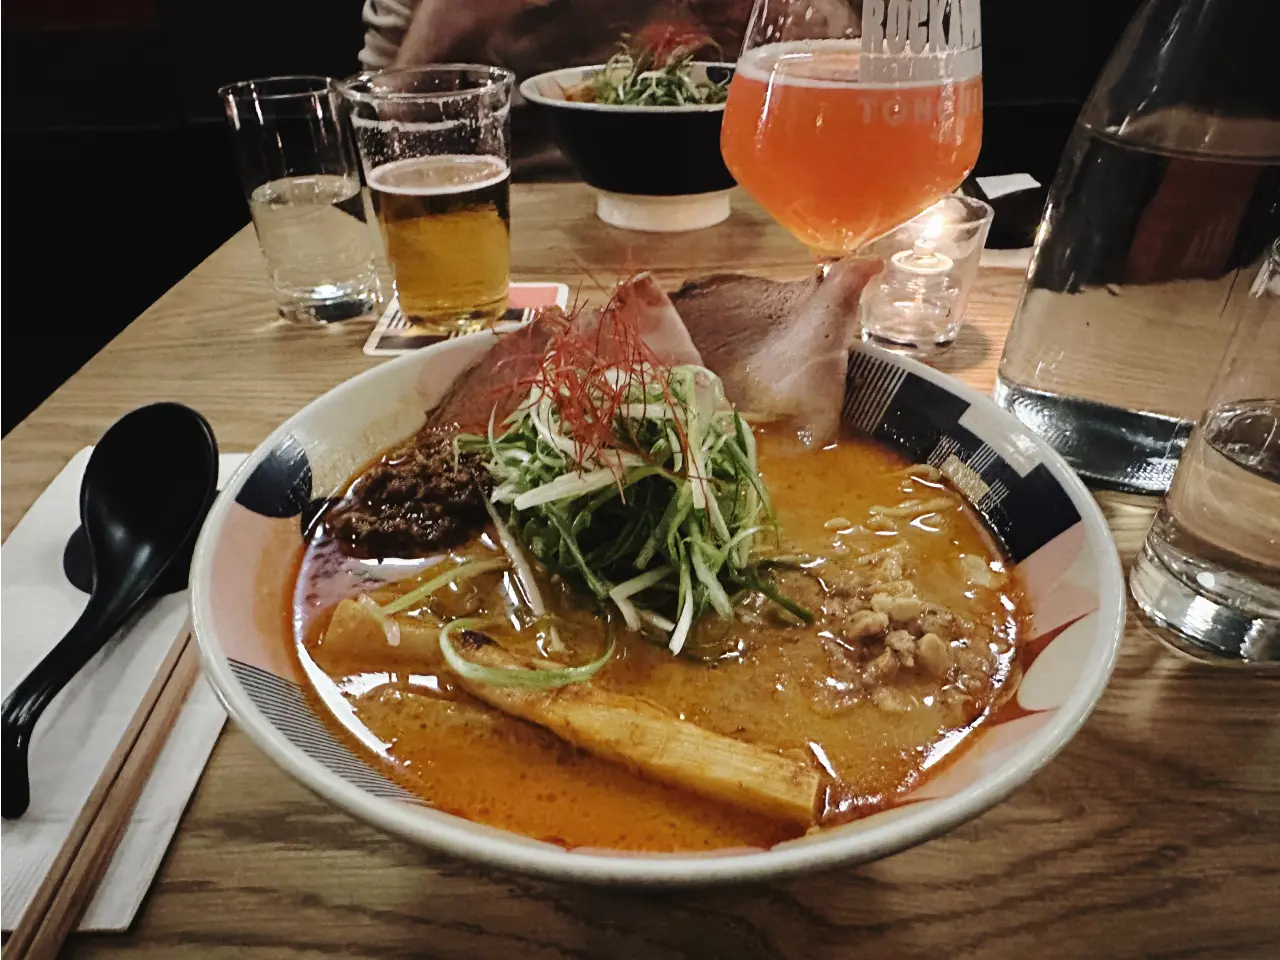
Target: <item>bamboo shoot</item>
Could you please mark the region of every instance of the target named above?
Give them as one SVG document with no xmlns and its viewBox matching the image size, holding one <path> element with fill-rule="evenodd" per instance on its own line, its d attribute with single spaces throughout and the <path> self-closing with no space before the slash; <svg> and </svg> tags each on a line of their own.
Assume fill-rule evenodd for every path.
<svg viewBox="0 0 1280 960">
<path fill-rule="evenodd" d="M 591 753 L 626 766 L 643 775 L 739 807 L 807 826 L 814 822 L 821 781 L 821 774 L 804 757 L 783 755 L 771 749 L 725 737 L 678 718 L 651 703 L 632 696 L 605 691 L 584 683 L 546 690 L 494 685 L 462 679 L 458 681 L 472 695 L 503 712 L 546 728 L 564 740 Z M 463 635 L 469 642 L 459 642 L 469 660 L 491 667 L 528 669 L 531 665 L 472 633 Z"/>
<path fill-rule="evenodd" d="M 317 651 L 323 657 L 367 658 L 371 651 L 386 651 L 389 643 L 381 622 L 370 610 L 353 600 L 344 598 L 336 607 Z M 440 625 L 430 620 L 407 616 L 398 616 L 399 642 L 394 651 L 429 665 L 441 665 L 443 661 L 439 648 Z"/>
</svg>

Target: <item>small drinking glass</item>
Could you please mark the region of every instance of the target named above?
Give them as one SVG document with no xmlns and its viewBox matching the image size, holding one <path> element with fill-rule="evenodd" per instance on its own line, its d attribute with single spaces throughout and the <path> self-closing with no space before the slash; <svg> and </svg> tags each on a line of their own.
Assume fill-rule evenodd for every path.
<svg viewBox="0 0 1280 960">
<path fill-rule="evenodd" d="M 992 207 L 984 202 L 957 194 L 943 199 L 898 228 L 862 248 L 860 255 L 884 260 L 884 270 L 866 286 L 859 305 L 863 339 L 896 352 L 928 359 L 952 347 L 961 329 L 963 313 L 979 267 L 980 259 L 992 221 Z"/>
<path fill-rule="evenodd" d="M 284 76 L 245 81 L 220 88 L 240 172 L 258 239 L 283 318 L 306 323 L 326 323 L 364 316 L 375 312 L 382 300 L 376 266 L 376 237 L 368 223 L 358 163 L 344 120 L 344 104 L 333 80 L 320 76 Z"/>
<path fill-rule="evenodd" d="M 1223 324 L 1234 331 L 1209 394 L 1209 405 L 1190 435 L 1167 497 L 1134 564 L 1129 586 L 1142 611 L 1170 631 L 1163 639 L 1199 660 L 1255 662 L 1280 661 L 1280 243 L 1278 239 L 1257 271 L 1240 271 L 1224 308 Z"/>
<path fill-rule="evenodd" d="M 510 260 L 509 233 L 510 108 L 514 74 L 501 68 L 476 65 L 437 65 L 360 75 L 341 84 L 352 106 L 352 122 L 403 315 L 420 330 L 445 336 L 493 326 L 506 310 Z"/>
</svg>

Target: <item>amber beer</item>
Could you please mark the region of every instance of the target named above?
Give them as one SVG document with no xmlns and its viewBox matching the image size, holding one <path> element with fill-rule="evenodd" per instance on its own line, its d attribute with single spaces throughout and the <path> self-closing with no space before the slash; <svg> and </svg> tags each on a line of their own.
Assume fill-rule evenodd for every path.
<svg viewBox="0 0 1280 960">
<path fill-rule="evenodd" d="M 509 169 L 503 158 L 483 155 L 441 155 L 401 160 L 375 168 L 367 178 L 394 277 L 401 309 L 410 322 L 446 334 L 484 328 L 501 317 L 506 307 L 509 272 Z"/>
<path fill-rule="evenodd" d="M 722 129 L 722 150 L 727 165 L 742 186 L 787 228 L 821 255 L 840 256 L 902 223 L 958 187 L 976 161 L 981 141 L 981 77 L 977 69 L 968 77 L 888 83 L 870 81 L 860 76 L 860 40 L 820 40 L 769 44 L 744 53 L 732 82 Z"/>
</svg>

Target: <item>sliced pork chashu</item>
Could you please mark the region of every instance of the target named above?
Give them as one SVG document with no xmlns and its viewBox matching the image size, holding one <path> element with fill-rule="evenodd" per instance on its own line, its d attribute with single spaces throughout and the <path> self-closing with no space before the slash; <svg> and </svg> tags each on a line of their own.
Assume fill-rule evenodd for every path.
<svg viewBox="0 0 1280 960">
<path fill-rule="evenodd" d="M 686 284 L 671 297 L 704 364 L 722 378 L 727 398 L 743 411 L 791 418 L 811 443 L 821 445 L 836 439 L 839 428 L 849 350 L 857 338 L 857 306 L 864 286 L 880 270 L 879 262 L 848 259 L 802 281 L 784 282 L 740 275 L 716 275 Z"/>
</svg>

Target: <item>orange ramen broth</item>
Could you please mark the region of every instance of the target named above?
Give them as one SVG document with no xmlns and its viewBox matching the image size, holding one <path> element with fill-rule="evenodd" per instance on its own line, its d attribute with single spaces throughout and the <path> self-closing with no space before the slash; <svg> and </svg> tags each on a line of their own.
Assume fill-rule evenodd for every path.
<svg viewBox="0 0 1280 960">
<path fill-rule="evenodd" d="M 769 845 L 798 835 L 799 829 L 653 782 L 565 745 L 545 731 L 473 701 L 434 666 L 425 666 L 399 649 L 377 643 L 354 654 L 332 655 L 320 639 L 327 615 L 308 620 L 295 611 L 300 657 L 323 713 L 355 749 L 374 760 L 390 776 L 440 809 L 483 823 L 570 846 L 668 852 Z M 828 791 L 822 823 L 837 823 L 890 804 L 938 766 L 981 722 L 983 714 L 959 722 L 926 692 L 906 713 L 889 713 L 863 698 L 833 711 L 819 707 L 833 682 L 818 627 L 735 625 L 718 646 L 729 654 L 706 662 L 676 657 L 633 634 L 620 637 L 618 655 L 591 681 L 602 688 L 639 695 L 717 733 L 811 755 L 840 779 Z M 908 496 L 943 492 L 910 480 L 898 455 L 870 441 L 850 438 L 819 452 L 807 451 L 791 437 L 758 429 L 761 470 L 771 492 L 788 548 L 825 556 L 855 556 L 880 547 L 887 535 L 855 527 L 874 505 L 895 505 Z M 1000 652 L 1000 678 L 1010 673 L 1021 600 L 1014 584 L 987 590 L 967 582 L 958 556 L 971 553 L 999 566 L 998 554 L 975 516 L 959 506 L 901 524 L 907 565 L 920 597 L 941 603 L 973 622 Z M 300 582 L 298 596 L 315 598 L 318 592 Z M 471 554 L 494 549 L 491 541 L 466 549 Z M 848 527 L 828 524 L 836 516 L 849 519 Z"/>
</svg>

